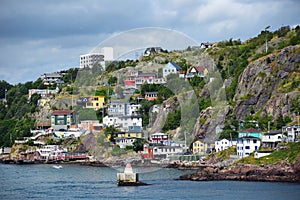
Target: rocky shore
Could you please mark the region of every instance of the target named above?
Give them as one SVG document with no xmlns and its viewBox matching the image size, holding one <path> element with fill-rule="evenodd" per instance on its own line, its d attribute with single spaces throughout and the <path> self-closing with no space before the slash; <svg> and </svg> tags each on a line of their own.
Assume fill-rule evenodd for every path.
<svg viewBox="0 0 300 200">
<path fill-rule="evenodd" d="M 216 181 L 223 180 L 246 181 L 250 181 L 273 182 L 289 182 L 300 183 L 300 155 L 297 160 L 294 164 L 287 163 L 283 161 L 279 163 L 272 165 L 260 166 L 245 164 L 238 164 L 238 165 L 226 168 L 218 167 L 207 167 L 192 174 L 186 174 L 179 177 L 180 180 L 203 181 Z"/>
</svg>

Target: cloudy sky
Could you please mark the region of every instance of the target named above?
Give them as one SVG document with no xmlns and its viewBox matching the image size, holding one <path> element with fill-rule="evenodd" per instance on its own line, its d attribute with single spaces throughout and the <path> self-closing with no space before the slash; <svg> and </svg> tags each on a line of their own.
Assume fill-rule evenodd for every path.
<svg viewBox="0 0 300 200">
<path fill-rule="evenodd" d="M 79 0 L 75 1 L 69 0 L 29 0 L 25 1 L 15 0 L 0 0 L 0 80 L 5 80 L 12 84 L 36 80 L 42 73 L 59 71 L 73 67 L 79 67 L 79 56 L 89 52 L 104 41 L 123 32 L 146 27 L 155 27 L 180 32 L 199 43 L 207 41 L 218 41 L 231 38 L 244 40 L 257 35 L 267 26 L 271 25 L 271 30 L 275 30 L 284 25 L 294 26 L 300 22 L 300 1 L 296 0 L 176 0 L 166 0 L 162 1 L 154 0 Z"/>
</svg>

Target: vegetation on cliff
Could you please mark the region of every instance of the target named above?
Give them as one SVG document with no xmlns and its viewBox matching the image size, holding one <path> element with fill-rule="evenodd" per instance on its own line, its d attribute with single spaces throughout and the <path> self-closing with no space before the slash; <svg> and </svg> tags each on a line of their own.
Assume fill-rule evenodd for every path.
<svg viewBox="0 0 300 200">
<path fill-rule="evenodd" d="M 300 143 L 298 142 L 296 143 L 283 143 L 280 145 L 279 146 L 276 151 L 267 156 L 266 156 L 259 158 L 254 158 L 254 156 L 252 153 L 250 156 L 243 158 L 237 162 L 237 164 L 240 163 L 246 164 L 263 165 L 275 164 L 282 161 L 293 164 L 296 160 L 298 155 L 299 155 L 300 149 Z"/>
</svg>

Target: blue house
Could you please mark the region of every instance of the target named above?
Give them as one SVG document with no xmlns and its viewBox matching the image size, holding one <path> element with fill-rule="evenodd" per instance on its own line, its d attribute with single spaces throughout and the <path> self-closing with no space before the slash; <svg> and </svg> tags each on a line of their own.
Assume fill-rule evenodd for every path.
<svg viewBox="0 0 300 200">
<path fill-rule="evenodd" d="M 182 70 L 182 69 L 179 65 L 174 62 L 170 62 L 164 66 L 163 69 L 163 76 L 164 78 L 168 76 L 170 74 L 180 74 Z"/>
</svg>

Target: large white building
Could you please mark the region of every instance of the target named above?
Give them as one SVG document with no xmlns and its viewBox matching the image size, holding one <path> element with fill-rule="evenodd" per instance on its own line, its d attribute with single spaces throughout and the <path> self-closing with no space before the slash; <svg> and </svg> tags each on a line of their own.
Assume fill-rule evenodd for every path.
<svg viewBox="0 0 300 200">
<path fill-rule="evenodd" d="M 92 68 L 95 64 L 99 64 L 103 65 L 104 63 L 104 55 L 101 53 L 92 53 L 88 54 L 80 55 L 80 68 Z"/>
<path fill-rule="evenodd" d="M 108 114 L 110 116 L 134 116 L 138 115 L 138 112 L 141 106 L 141 105 L 129 102 L 116 101 L 112 101 L 109 103 Z"/>
<path fill-rule="evenodd" d="M 249 136 L 247 137 L 242 137 L 237 139 L 237 156 L 241 157 L 245 157 L 249 156 L 252 152 L 257 151 L 261 145 L 261 141 L 260 139 L 256 137 Z"/>
<path fill-rule="evenodd" d="M 80 68 L 91 68 L 96 64 L 101 64 L 101 65 L 105 70 L 105 62 L 108 61 L 113 61 L 113 48 L 111 47 L 104 47 L 102 48 L 101 48 L 100 52 L 94 52 L 82 55 L 80 55 Z"/>
</svg>

